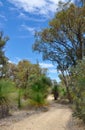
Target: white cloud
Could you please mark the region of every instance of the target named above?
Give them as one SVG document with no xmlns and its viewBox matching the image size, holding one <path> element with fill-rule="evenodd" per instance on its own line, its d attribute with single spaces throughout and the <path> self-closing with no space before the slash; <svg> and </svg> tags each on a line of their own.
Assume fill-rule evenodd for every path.
<svg viewBox="0 0 85 130">
<path fill-rule="evenodd" d="M 20 18 L 24 18 L 22 19 L 28 20 L 28 18 L 24 13 L 20 13 L 18 17 Z"/>
<path fill-rule="evenodd" d="M 39 63 L 39 65 L 43 68 L 50 68 L 54 67 L 53 64 L 47 63 Z"/>
<path fill-rule="evenodd" d="M 34 27 L 30 27 L 24 24 L 22 24 L 21 27 L 21 29 L 25 30 L 33 34 L 34 34 L 36 29 Z"/>
<path fill-rule="evenodd" d="M 14 4 L 17 8 L 22 9 L 26 12 L 37 14 L 41 14 L 46 15 L 50 14 L 50 12 L 55 12 L 57 7 L 57 5 L 60 0 L 31 0 L 33 1 L 29 0 L 7 0 L 11 3 Z M 65 1 L 67 0 L 63 0 L 61 1 Z"/>
<path fill-rule="evenodd" d="M 12 63 L 14 62 L 10 60 L 7 62 Z"/>
<path fill-rule="evenodd" d="M 40 67 L 43 68 L 47 68 L 48 69 L 48 73 L 51 75 L 52 74 L 57 74 L 57 69 L 55 69 L 55 66 L 53 64 L 49 63 L 39 63 Z"/>
<path fill-rule="evenodd" d="M 57 70 L 55 69 L 49 69 L 49 73 L 57 73 Z"/>
<path fill-rule="evenodd" d="M 46 3 L 45 0 L 31 0 L 33 1 L 29 0 L 11 0 L 13 1 L 9 0 L 8 1 L 14 4 L 16 5 L 14 6 L 16 6 L 21 9 L 22 9 L 27 12 L 34 12 L 35 10 L 35 12 L 40 8 L 44 7 Z"/>
<path fill-rule="evenodd" d="M 17 57 L 13 57 L 15 58 L 12 60 L 7 61 L 10 63 L 18 64 L 19 61 L 21 61 L 21 58 Z"/>
<path fill-rule="evenodd" d="M 26 14 L 21 12 L 18 17 L 19 18 L 26 20 L 37 22 L 45 22 L 47 19 L 45 17 L 40 19 L 38 18 L 30 17 L 26 15 Z"/>
</svg>

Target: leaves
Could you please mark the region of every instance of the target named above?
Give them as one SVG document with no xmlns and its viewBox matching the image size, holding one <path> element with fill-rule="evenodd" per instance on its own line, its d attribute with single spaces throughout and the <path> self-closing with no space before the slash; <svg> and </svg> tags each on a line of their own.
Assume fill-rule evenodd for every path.
<svg viewBox="0 0 85 130">
<path fill-rule="evenodd" d="M 6 43 L 9 39 L 6 35 L 4 38 L 3 33 L 4 32 L 0 32 L 0 66 L 3 66 L 1 67 L 0 68 L 0 78 L 5 77 L 7 68 L 6 69 L 7 60 L 8 60 L 6 56 L 5 57 L 4 48 L 6 44 Z"/>
<path fill-rule="evenodd" d="M 52 61 L 59 65 L 60 63 L 61 65 L 64 60 L 65 65 L 69 67 L 71 65 L 75 65 L 77 59 L 82 59 L 82 45 L 84 40 L 84 36 L 83 35 L 85 32 L 85 15 L 84 10 L 85 12 L 85 7 L 80 8 L 75 6 L 76 5 L 71 4 L 69 7 L 64 10 L 59 11 L 61 12 L 56 13 L 55 17 L 49 22 L 49 27 L 44 29 L 40 32 L 36 33 L 35 42 L 33 46 L 33 48 L 34 50 L 42 53 L 43 55 L 43 59 Z"/>
<path fill-rule="evenodd" d="M 41 106 L 45 105 L 46 100 L 45 102 L 45 100 L 48 94 L 49 88 L 51 85 L 51 80 L 45 76 L 40 76 L 35 83 L 31 86 L 29 94 L 31 100 L 31 104 L 34 105 L 36 104 L 36 106 Z"/>
<path fill-rule="evenodd" d="M 74 115 L 78 117 L 84 121 L 85 123 L 85 60 L 80 60 L 82 61 L 78 61 L 76 67 L 71 68 L 71 78 L 72 82 L 71 87 L 71 94 L 73 98 L 74 108 Z"/>
<path fill-rule="evenodd" d="M 1 80 L 0 81 L 0 104 L 1 106 L 4 102 L 4 106 L 5 104 L 9 104 L 8 101 L 9 101 L 10 93 L 14 92 L 14 83 L 9 80 L 5 80 L 3 79 Z"/>
</svg>

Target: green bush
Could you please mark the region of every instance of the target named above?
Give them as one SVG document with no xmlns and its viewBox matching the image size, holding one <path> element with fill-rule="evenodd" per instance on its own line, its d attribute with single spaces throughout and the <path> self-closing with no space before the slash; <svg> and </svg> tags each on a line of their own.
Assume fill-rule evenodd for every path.
<svg viewBox="0 0 85 130">
<path fill-rule="evenodd" d="M 57 100 L 59 96 L 59 89 L 57 84 L 55 84 L 52 89 L 52 93 L 54 97 L 54 100 Z"/>
<path fill-rule="evenodd" d="M 14 84 L 14 83 L 9 80 L 1 79 L 0 82 L 0 118 L 7 116 L 9 113 L 9 108 L 10 100 L 11 98 L 10 99 L 11 93 L 15 92 L 14 91 L 14 86 L 13 88 Z"/>
<path fill-rule="evenodd" d="M 26 90 L 23 88 L 18 88 L 17 91 L 17 104 L 19 109 L 21 109 L 23 105 L 23 101 L 21 100 L 26 100 L 25 93 L 26 95 Z"/>
<path fill-rule="evenodd" d="M 9 104 L 10 96 L 11 93 L 14 92 L 14 86 L 13 88 L 14 84 L 14 83 L 9 80 L 7 80 L 1 79 L 0 82 L 0 105 L 5 104 Z"/>
<path fill-rule="evenodd" d="M 67 97 L 67 95 L 66 88 L 62 86 L 59 86 L 59 91 L 58 89 L 59 93 L 59 97 L 62 99 L 66 99 Z"/>
<path fill-rule="evenodd" d="M 83 61 L 79 61 L 77 65 L 75 66 L 77 67 L 72 68 L 71 71 L 71 78 L 72 82 L 71 87 L 71 93 L 73 100 L 74 110 L 74 114 L 73 115 L 78 117 L 84 121 L 85 123 L 85 60 L 81 60 Z"/>
<path fill-rule="evenodd" d="M 29 93 L 31 104 L 37 106 L 42 106 L 46 104 L 46 98 L 48 94 L 48 92 L 49 88 L 48 90 L 50 84 L 49 83 L 46 77 L 42 76 L 37 80 L 38 81 L 34 83 L 31 87 Z"/>
</svg>

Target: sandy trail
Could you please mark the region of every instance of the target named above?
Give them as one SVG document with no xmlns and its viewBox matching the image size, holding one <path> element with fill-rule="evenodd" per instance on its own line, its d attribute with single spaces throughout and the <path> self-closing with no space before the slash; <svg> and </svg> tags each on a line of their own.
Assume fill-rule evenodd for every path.
<svg viewBox="0 0 85 130">
<path fill-rule="evenodd" d="M 55 104 L 48 110 L 50 111 L 44 112 L 40 112 L 42 113 L 35 114 L 29 117 L 18 122 L 13 124 L 7 128 L 5 129 L 8 130 L 69 130 L 69 127 L 68 129 L 67 125 L 70 119 L 72 113 L 70 109 L 67 107 L 62 105 L 56 104 Z"/>
</svg>

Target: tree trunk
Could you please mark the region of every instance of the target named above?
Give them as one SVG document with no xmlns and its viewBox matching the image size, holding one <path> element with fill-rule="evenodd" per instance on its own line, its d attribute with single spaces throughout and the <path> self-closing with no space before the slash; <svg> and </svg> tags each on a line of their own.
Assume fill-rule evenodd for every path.
<svg viewBox="0 0 85 130">
<path fill-rule="evenodd" d="M 72 98 L 69 90 L 68 81 L 66 78 L 66 75 L 65 77 L 63 70 L 62 72 L 63 78 L 65 86 L 66 86 L 67 96 L 67 97 L 69 101 L 69 103 L 72 103 Z"/>
<path fill-rule="evenodd" d="M 68 86 L 66 86 L 67 93 L 67 97 L 69 101 L 69 103 L 72 103 L 72 99 Z"/>
</svg>

